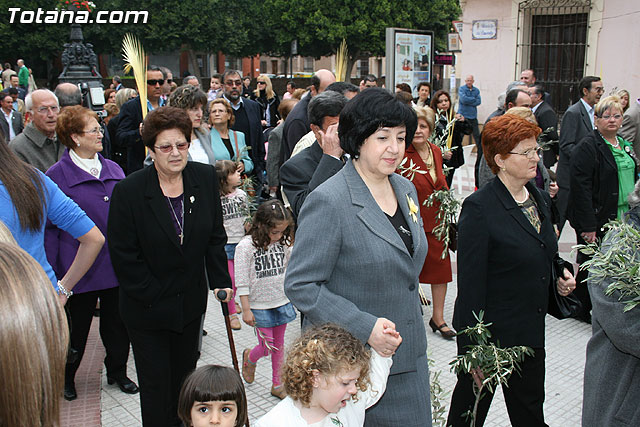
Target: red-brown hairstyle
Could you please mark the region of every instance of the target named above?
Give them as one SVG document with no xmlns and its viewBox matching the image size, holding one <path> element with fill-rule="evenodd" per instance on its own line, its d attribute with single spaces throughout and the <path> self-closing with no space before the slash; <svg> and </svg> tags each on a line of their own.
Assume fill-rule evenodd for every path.
<svg viewBox="0 0 640 427">
<path fill-rule="evenodd" d="M 497 174 L 500 169 L 495 162 L 494 158 L 497 153 L 504 157 L 508 157 L 510 152 L 522 141 L 529 138 L 537 138 L 541 131 L 537 125 L 517 116 L 508 114 L 494 118 L 485 125 L 482 132 L 482 142 L 483 156 L 494 174 Z"/>
<path fill-rule="evenodd" d="M 60 113 L 57 119 L 56 128 L 56 134 L 58 139 L 62 144 L 71 149 L 75 148 L 76 144 L 72 139 L 71 134 L 81 134 L 84 128 L 91 118 L 98 119 L 98 117 L 96 113 L 89 109 L 79 105 L 65 107 Z"/>
</svg>

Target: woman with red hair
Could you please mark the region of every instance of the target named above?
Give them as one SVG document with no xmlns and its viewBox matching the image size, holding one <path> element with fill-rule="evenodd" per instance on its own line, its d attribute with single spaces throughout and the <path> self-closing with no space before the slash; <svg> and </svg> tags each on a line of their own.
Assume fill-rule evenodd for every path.
<svg viewBox="0 0 640 427">
<path fill-rule="evenodd" d="M 556 286 L 559 294 L 566 297 L 575 287 L 575 280 L 567 268 L 555 275 L 553 267 L 558 254 L 557 240 L 551 220 L 551 201 L 547 194 L 528 181 L 536 176 L 536 168 L 541 150 L 535 141 L 541 130 L 535 124 L 516 116 L 508 114 L 491 120 L 483 129 L 482 144 L 487 163 L 496 177 L 464 201 L 459 220 L 458 255 L 458 296 L 454 308 L 453 325 L 458 332 L 478 323 L 474 315 L 484 311 L 484 323 L 490 325 L 491 341 L 502 347 L 529 346 L 534 350 L 533 356 L 526 356 L 520 365 L 521 371 L 510 377 L 503 391 L 510 420 L 513 425 L 545 426 L 543 413 L 545 365 L 544 335 L 545 331 L 545 318 L 551 286 Z M 468 426 L 469 422 L 464 415 L 474 405 L 473 378 L 471 374 L 460 374 L 453 393 L 447 426 Z M 476 426 L 483 426 L 493 395 L 485 390 L 478 407 Z M 460 335 L 457 340 L 458 354 L 464 354 L 471 343 L 467 335 Z M 482 372 L 476 372 L 473 377 L 482 378 Z"/>
</svg>

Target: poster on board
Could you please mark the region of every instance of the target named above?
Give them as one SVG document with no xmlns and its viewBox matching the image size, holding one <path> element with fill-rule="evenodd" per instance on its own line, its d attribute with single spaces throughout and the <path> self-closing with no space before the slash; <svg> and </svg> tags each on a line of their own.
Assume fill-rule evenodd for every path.
<svg viewBox="0 0 640 427">
<path fill-rule="evenodd" d="M 417 84 L 424 81 L 431 83 L 432 76 L 433 56 L 434 49 L 433 42 L 433 32 L 429 31 L 392 28 L 387 28 L 386 39 L 387 50 L 386 54 L 387 60 L 387 88 L 393 90 L 398 83 L 407 83 L 412 89 L 414 97 L 417 97 Z"/>
</svg>

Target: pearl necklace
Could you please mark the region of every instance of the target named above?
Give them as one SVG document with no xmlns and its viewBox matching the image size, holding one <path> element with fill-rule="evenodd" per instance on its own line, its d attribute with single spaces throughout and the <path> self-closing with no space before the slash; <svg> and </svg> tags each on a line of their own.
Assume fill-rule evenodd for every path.
<svg viewBox="0 0 640 427">
<path fill-rule="evenodd" d="M 529 197 L 529 193 L 525 186 L 523 187 L 525 194 L 525 196 L 523 200 L 521 201 L 517 200 L 515 196 L 513 196 L 514 199 L 516 203 L 520 205 L 524 204 Z"/>
</svg>

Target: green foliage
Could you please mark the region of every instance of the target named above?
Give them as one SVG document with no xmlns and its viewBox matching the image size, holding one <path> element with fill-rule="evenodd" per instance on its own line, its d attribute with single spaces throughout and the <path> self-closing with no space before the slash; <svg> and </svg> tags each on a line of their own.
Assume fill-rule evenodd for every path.
<svg viewBox="0 0 640 427">
<path fill-rule="evenodd" d="M 428 354 L 428 362 L 430 377 L 430 399 L 432 410 L 432 427 L 441 427 L 445 426 L 447 414 L 445 402 L 449 393 L 445 391 L 440 382 L 440 376 L 442 372 L 434 370 L 435 362 Z"/>
<path fill-rule="evenodd" d="M 619 293 L 619 300 L 625 304 L 622 312 L 627 312 L 640 305 L 640 233 L 634 226 L 627 222 L 616 220 L 607 223 L 604 227 L 609 230 L 602 243 L 597 242 L 584 245 L 578 245 L 574 248 L 581 252 L 592 257 L 581 265 L 581 269 L 589 271 L 589 280 L 598 283 L 606 283 L 607 285 L 604 291 L 605 295 L 611 296 Z"/>
<path fill-rule="evenodd" d="M 451 240 L 449 230 L 452 224 L 456 224 L 459 211 L 462 203 L 456 198 L 452 190 L 443 189 L 433 192 L 428 199 L 424 201 L 424 205 L 431 207 L 435 204 L 439 205 L 436 217 L 436 225 L 433 230 L 433 233 L 437 239 L 443 242 L 444 247 L 441 258 L 445 260 Z"/>
<path fill-rule="evenodd" d="M 531 348 L 524 346 L 518 346 L 507 348 L 501 348 L 490 342 L 491 334 L 489 328 L 493 323 L 485 324 L 483 318 L 485 313 L 481 310 L 479 314 L 473 313 L 477 321 L 476 325 L 462 330 L 458 335 L 466 334 L 474 344 L 469 346 L 465 354 L 457 356 L 450 364 L 451 370 L 457 374 L 471 374 L 474 378 L 473 392 L 476 397 L 474 405 L 468 412 L 471 427 L 475 426 L 478 405 L 486 388 L 492 393 L 498 385 L 507 383 L 512 374 L 519 371 L 519 366 L 526 356 L 533 356 L 534 352 Z"/>
</svg>

